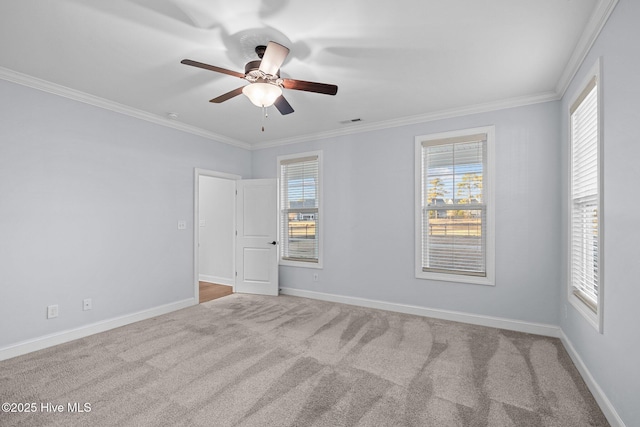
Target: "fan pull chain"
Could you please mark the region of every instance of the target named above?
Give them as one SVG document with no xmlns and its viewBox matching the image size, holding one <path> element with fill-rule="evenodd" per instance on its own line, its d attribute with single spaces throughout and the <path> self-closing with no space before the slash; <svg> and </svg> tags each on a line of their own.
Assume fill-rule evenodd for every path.
<svg viewBox="0 0 640 427">
<path fill-rule="evenodd" d="M 263 109 L 262 126 L 262 131 L 263 133 L 265 129 L 264 124 L 266 118 L 268 118 L 268 114 L 267 109 L 263 104 Z"/>
</svg>

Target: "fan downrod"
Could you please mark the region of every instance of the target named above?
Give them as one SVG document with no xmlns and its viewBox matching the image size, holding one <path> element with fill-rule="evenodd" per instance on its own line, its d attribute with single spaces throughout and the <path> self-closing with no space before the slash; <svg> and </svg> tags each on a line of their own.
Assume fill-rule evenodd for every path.
<svg viewBox="0 0 640 427">
<path fill-rule="evenodd" d="M 266 46 L 264 45 L 259 45 L 255 47 L 255 52 L 260 59 L 262 59 L 266 50 Z"/>
</svg>

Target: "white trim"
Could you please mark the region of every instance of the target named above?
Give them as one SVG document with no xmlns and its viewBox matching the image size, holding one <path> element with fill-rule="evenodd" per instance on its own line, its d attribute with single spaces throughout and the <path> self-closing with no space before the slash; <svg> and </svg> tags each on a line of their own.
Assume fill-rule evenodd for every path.
<svg viewBox="0 0 640 427">
<path fill-rule="evenodd" d="M 564 96 L 572 81 L 585 60 L 589 52 L 617 4 L 619 0 L 599 0 L 584 31 L 574 50 L 556 87 L 556 93 L 560 99 Z"/>
<path fill-rule="evenodd" d="M 137 322 L 172 312 L 198 304 L 194 298 L 189 298 L 184 300 L 174 302 L 110 319 L 67 330 L 20 342 L 0 349 L 0 361 L 15 357 L 78 339 Z"/>
<path fill-rule="evenodd" d="M 313 141 L 361 133 L 435 121 L 506 109 L 560 100 L 561 96 L 553 92 L 545 92 L 537 95 L 513 98 L 441 111 L 387 120 L 349 125 L 341 129 L 269 141 L 261 141 L 249 149 L 253 151 L 280 146 Z"/>
<path fill-rule="evenodd" d="M 359 123 L 342 129 L 276 140 L 259 142 L 259 146 L 252 145 L 249 150 L 259 150 L 279 146 L 331 138 L 359 133 L 428 122 L 477 114 L 559 100 L 563 98 L 567 89 L 580 68 L 616 6 L 619 0 L 598 0 L 595 8 L 556 86 L 555 90 L 527 96 L 506 99 L 446 110 L 436 111 L 431 113 L 369 123 Z"/>
<path fill-rule="evenodd" d="M 278 195 L 278 201 L 277 205 L 278 211 L 278 240 L 281 236 L 281 231 L 280 227 L 281 221 L 280 214 L 281 210 L 280 201 L 280 186 L 281 162 L 286 160 L 317 156 L 318 162 L 318 184 L 317 195 L 319 199 L 318 214 L 319 219 L 318 222 L 318 262 L 305 262 L 285 260 L 281 259 L 279 247 L 278 261 L 280 266 L 286 266 L 319 269 L 323 269 L 323 251 L 324 241 L 323 237 L 324 233 L 324 218 L 323 205 L 324 207 L 323 178 L 324 173 L 323 166 L 323 153 L 321 149 L 316 151 L 311 151 L 278 156 L 276 164 L 277 169 L 276 171 Z M 281 246 L 284 243 L 280 242 Z"/>
<path fill-rule="evenodd" d="M 450 131 L 433 134 L 417 136 L 415 138 L 414 171 L 415 175 L 414 200 L 415 209 L 414 214 L 414 226 L 415 244 L 414 249 L 415 261 L 415 277 L 421 279 L 492 286 L 495 286 L 495 183 L 495 125 Z M 422 270 L 422 171 L 422 142 L 470 135 L 487 134 L 487 160 L 483 196 L 487 210 L 486 223 L 487 234 L 486 241 L 486 277 L 481 277 L 458 274 L 453 274 L 426 272 Z"/>
<path fill-rule="evenodd" d="M 0 67 L 0 78 L 9 81 L 43 91 L 94 106 L 130 116 L 143 120 L 196 135 L 208 139 L 249 150 L 251 146 L 250 144 L 174 120 L 144 111 L 103 98 L 53 83 L 24 74 L 2 67 Z"/>
<path fill-rule="evenodd" d="M 361 133 L 464 116 L 481 113 L 559 100 L 561 96 L 554 92 L 546 92 L 535 95 L 507 99 L 418 115 L 347 126 L 341 129 L 268 141 L 260 141 L 254 144 L 244 142 L 160 116 L 156 115 L 73 89 L 46 81 L 5 68 L 0 67 L 0 78 L 9 81 L 88 104 L 134 117 L 234 146 L 246 149 L 251 151 L 292 144 Z"/>
<path fill-rule="evenodd" d="M 604 131 L 603 126 L 603 105 L 602 60 L 598 58 L 574 93 L 568 104 L 568 121 L 565 125 L 569 127 L 568 132 L 568 168 L 567 176 L 568 182 L 567 211 L 567 222 L 569 229 L 567 240 L 567 278 L 566 289 L 568 302 L 581 314 L 584 319 L 600 333 L 604 334 L 604 291 L 606 284 L 604 280 L 605 259 L 604 219 L 606 213 L 604 209 L 603 157 L 604 153 L 603 142 Z M 596 78 L 597 101 L 598 113 L 597 117 L 598 137 L 597 145 L 598 155 L 598 221 L 598 290 L 597 313 L 593 312 L 588 306 L 573 293 L 571 283 L 572 262 L 571 257 L 571 247 L 572 237 L 571 233 L 572 215 L 571 185 L 572 181 L 572 168 L 571 159 L 572 155 L 571 108 L 585 88 L 594 77 Z"/>
<path fill-rule="evenodd" d="M 374 122 L 349 125 L 341 129 L 268 141 L 262 141 L 251 144 L 231 138 L 160 116 L 146 112 L 43 80 L 5 68 L 0 67 L 0 78 L 51 93 L 169 127 L 227 144 L 250 150 L 259 150 L 273 147 L 337 137 L 378 130 L 476 114 L 558 100 L 562 98 L 619 0 L 600 0 L 595 8 L 589 21 L 554 91 L 550 91 L 528 96 L 512 98 L 424 114 Z"/>
<path fill-rule="evenodd" d="M 197 168 L 194 168 L 194 192 L 193 233 L 193 257 L 194 299 L 199 302 L 199 281 L 200 277 L 199 268 L 199 225 L 199 198 L 199 177 L 204 176 L 224 179 L 236 181 L 242 179 L 241 175 L 232 174 Z M 236 272 L 235 245 L 236 243 L 234 238 L 233 243 L 233 262 L 232 271 Z M 236 222 L 235 205 L 234 203 L 233 229 L 236 230 Z M 229 286 L 233 286 L 235 292 L 235 278 L 233 278 L 233 283 Z"/>
<path fill-rule="evenodd" d="M 284 287 L 280 289 L 281 294 L 339 303 L 434 318 L 502 329 L 551 337 L 559 338 L 608 421 L 612 427 L 627 427 L 618 414 L 614 406 L 596 381 L 567 336 L 561 328 L 557 326 L 489 316 L 477 315 L 447 310 L 435 309 L 411 305 L 393 303 L 382 301 L 317 292 Z"/>
<path fill-rule="evenodd" d="M 569 355 L 595 399 L 603 413 L 612 427 L 625 427 L 624 422 L 618 414 L 613 405 L 594 378 L 584 362 L 565 333 L 560 328 L 560 335 L 559 337 Z"/>
<path fill-rule="evenodd" d="M 215 284 L 234 287 L 235 283 L 235 278 L 225 278 L 217 276 L 215 276 L 200 274 L 199 277 L 199 281 L 202 281 Z"/>
<path fill-rule="evenodd" d="M 294 267 L 306 268 L 315 269 L 324 269 L 320 261 L 316 263 L 317 262 L 292 261 L 294 260 L 284 260 L 279 257 L 279 266 Z M 319 246 L 319 251 L 321 251 L 321 246 Z"/>
<path fill-rule="evenodd" d="M 317 292 L 285 287 L 280 289 L 281 294 L 339 303 L 396 312 L 471 324 L 527 333 L 558 338 L 562 330 L 557 326 L 496 317 L 472 314 L 447 310 L 436 309 L 412 305 L 401 304 L 382 301 Z"/>
</svg>

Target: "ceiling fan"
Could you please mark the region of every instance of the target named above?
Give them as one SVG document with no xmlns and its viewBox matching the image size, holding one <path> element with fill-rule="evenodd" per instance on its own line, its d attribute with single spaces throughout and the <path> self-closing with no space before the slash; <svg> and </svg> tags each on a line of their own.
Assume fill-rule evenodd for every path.
<svg viewBox="0 0 640 427">
<path fill-rule="evenodd" d="M 335 95 L 338 89 L 336 85 L 289 79 L 280 77 L 280 67 L 286 58 L 289 52 L 288 48 L 275 42 L 271 41 L 266 46 L 260 45 L 254 49 L 260 59 L 251 61 L 246 64 L 244 74 L 215 66 L 187 59 L 181 60 L 182 64 L 188 65 L 237 77 L 248 81 L 249 84 L 238 88 L 210 100 L 214 103 L 221 103 L 242 93 L 246 95 L 254 105 L 261 107 L 268 107 L 274 105 L 282 115 L 291 114 L 294 110 L 282 94 L 282 89 L 291 89 L 330 95 Z"/>
</svg>

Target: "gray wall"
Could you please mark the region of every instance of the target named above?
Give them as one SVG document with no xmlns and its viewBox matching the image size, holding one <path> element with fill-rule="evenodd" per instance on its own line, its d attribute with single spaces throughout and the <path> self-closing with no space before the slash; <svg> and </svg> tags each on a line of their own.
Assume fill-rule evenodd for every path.
<svg viewBox="0 0 640 427">
<path fill-rule="evenodd" d="M 193 184 L 195 167 L 251 177 L 251 156 L 248 151 L 8 82 L 0 80 L 0 279 L 0 347 L 193 297 Z M 46 305 L 59 304 L 60 316 L 55 319 L 46 320 Z M 93 311 L 82 311 L 83 298 L 93 298 Z M 187 229 L 178 231 L 176 222 L 181 219 L 187 220 Z"/>
<path fill-rule="evenodd" d="M 562 104 L 563 141 L 562 152 L 563 165 L 567 163 L 568 117 L 569 103 L 598 57 L 602 60 L 602 77 L 604 125 L 604 325 L 604 333 L 599 335 L 567 301 L 566 286 L 567 272 L 565 267 L 559 297 L 567 309 L 567 317 L 562 316 L 561 327 L 604 392 L 612 402 L 624 422 L 629 426 L 640 426 L 640 370 L 638 360 L 640 353 L 640 311 L 638 305 L 640 298 L 640 263 L 638 259 L 640 236 L 639 218 L 640 204 L 637 193 L 637 185 L 640 181 L 640 141 L 638 137 L 640 118 L 640 57 L 637 52 L 640 38 L 640 1 L 620 0 L 617 6 L 567 92 Z M 567 208 L 565 204 L 563 211 L 564 226 L 563 255 L 566 249 Z M 563 188 L 567 189 L 567 174 L 563 173 Z"/>
<path fill-rule="evenodd" d="M 281 267 L 281 286 L 539 323 L 559 324 L 598 385 L 627 425 L 640 425 L 640 371 L 636 360 L 640 351 L 639 316 L 636 302 L 640 300 L 637 213 L 640 206 L 633 184 L 640 182 L 640 144 L 636 138 L 640 114 L 640 64 L 636 43 L 640 38 L 640 3 L 621 0 L 562 102 L 554 102 L 249 152 L 0 80 L 0 321 L 0 347 L 193 297 L 193 167 L 259 178 L 276 176 L 276 155 L 322 149 L 324 153 L 324 270 Z M 496 128 L 496 256 L 496 287 L 436 282 L 414 279 L 413 144 L 416 135 L 495 124 Z M 567 104 L 597 56 L 603 59 L 605 180 L 605 303 L 604 334 L 598 334 L 566 301 Z M 60 318 L 46 321 L 45 309 L 48 304 L 60 304 Z M 93 298 L 94 310 L 82 312 L 82 298 Z M 187 231 L 176 230 L 177 219 L 187 219 Z M 319 282 L 311 279 L 319 271 Z"/>
<path fill-rule="evenodd" d="M 560 281 L 560 201 L 558 190 L 560 167 L 557 148 L 560 142 L 559 101 L 359 134 L 253 151 L 253 174 L 255 178 L 275 177 L 277 155 L 316 150 L 324 150 L 324 269 L 319 272 L 319 281 L 313 282 L 313 275 L 317 270 L 280 266 L 280 286 L 347 296 L 547 324 L 558 324 L 558 288 Z M 476 127 L 486 125 L 496 125 L 496 287 L 421 280 L 414 278 L 414 138 L 418 135 Z"/>
</svg>

